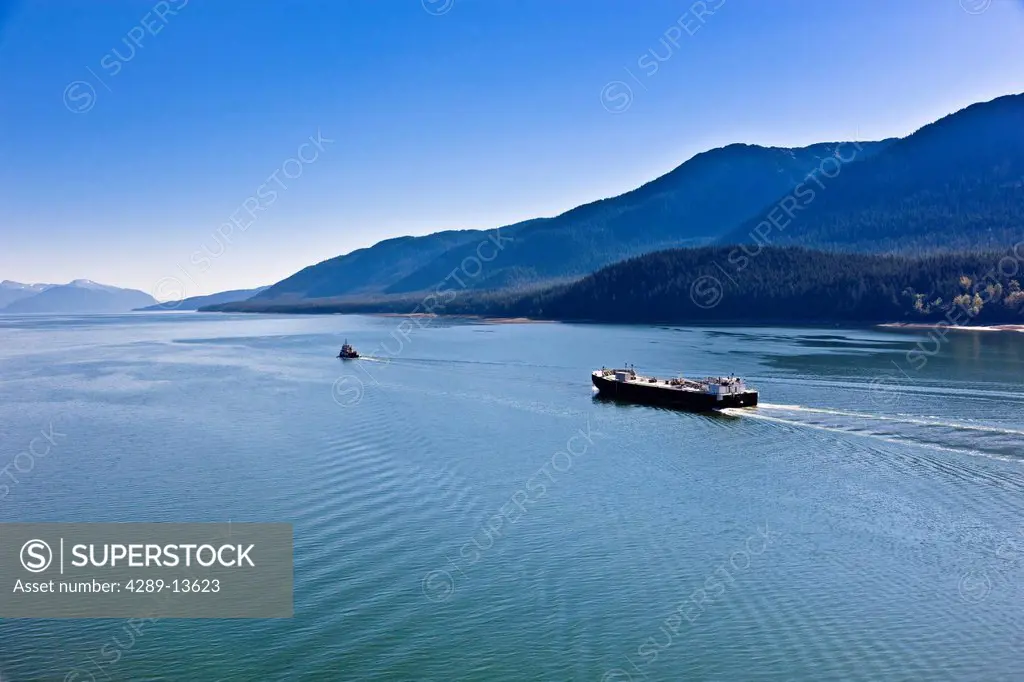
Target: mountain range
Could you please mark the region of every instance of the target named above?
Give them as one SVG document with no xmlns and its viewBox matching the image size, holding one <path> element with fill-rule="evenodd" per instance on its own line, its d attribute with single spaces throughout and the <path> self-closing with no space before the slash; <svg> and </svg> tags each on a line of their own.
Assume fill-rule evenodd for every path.
<svg viewBox="0 0 1024 682">
<path fill-rule="evenodd" d="M 450 230 L 424 236 L 395 238 L 311 265 L 242 301 L 251 291 L 235 291 L 176 304 L 208 310 L 262 312 L 361 310 L 404 310 L 439 286 L 466 291 L 459 302 L 524 300 L 527 295 L 546 301 L 566 287 L 614 264 L 670 249 L 728 246 L 724 263 L 730 267 L 767 247 L 796 246 L 819 251 L 920 256 L 1005 251 L 1017 243 L 1024 225 L 1024 95 L 1008 95 L 952 113 L 904 138 L 867 142 L 830 142 L 792 149 L 735 144 L 698 154 L 670 172 L 625 194 L 582 205 L 555 217 L 534 219 L 490 230 Z M 27 310 L 69 295 L 85 296 L 71 284 L 29 292 L 15 287 L 0 288 L 0 295 L 12 298 L 5 311 Z M 485 241 L 501 240 L 502 249 L 474 272 L 463 271 L 460 286 L 446 280 L 475 259 Z M 694 268 L 693 259 L 677 255 L 669 260 L 679 267 Z M 799 261 L 816 268 L 830 261 L 815 257 Z M 631 272 L 659 272 L 658 268 L 643 266 Z M 842 268 L 855 267 L 859 260 L 845 259 Z M 637 293 L 606 290 L 608 296 Z M 763 262 L 785 263 L 781 256 Z M 644 285 L 634 277 L 628 286 Z M 592 281 L 593 292 L 605 290 Z M 894 272 L 881 266 L 876 273 Z"/>
<path fill-rule="evenodd" d="M 489 232 L 469 230 L 393 239 L 306 268 L 251 299 L 210 309 L 248 311 L 302 309 L 330 310 L 333 303 L 361 301 L 360 308 L 393 308 L 383 302 L 404 300 L 412 294 L 434 290 L 476 252 L 482 242 L 499 233 L 504 249 L 475 276 L 462 278 L 468 290 L 509 291 L 553 287 L 577 280 L 610 264 L 668 248 L 736 244 L 750 251 L 769 245 L 797 245 L 817 249 L 872 253 L 919 254 L 1004 249 L 1017 242 L 1024 223 L 1024 95 L 1009 95 L 953 113 L 903 138 L 875 142 L 825 143 L 794 149 L 735 144 L 698 154 L 669 173 L 623 195 L 580 206 L 556 217 L 530 220 Z"/>
<path fill-rule="evenodd" d="M 59 314 L 100 313 L 121 313 L 156 303 L 152 296 L 140 291 L 99 284 L 86 279 L 79 279 L 63 285 L 44 284 L 26 285 L 6 280 L 0 284 L 0 304 L 7 301 L 0 309 L 0 314 L 50 313 Z"/>
<path fill-rule="evenodd" d="M 269 287 L 260 287 L 254 289 L 232 290 L 208 295 L 191 297 L 176 301 L 169 301 L 137 309 L 141 311 L 195 311 L 202 307 L 242 301 L 252 297 L 266 290 Z"/>
<path fill-rule="evenodd" d="M 120 313 L 135 311 L 194 311 L 202 307 L 241 301 L 263 292 L 267 287 L 227 291 L 209 295 L 192 297 L 177 301 L 159 303 L 150 295 L 141 291 L 100 284 L 87 279 L 78 279 L 66 284 L 25 284 L 9 280 L 0 281 L 0 314 L 49 313 L 61 314 Z"/>
<path fill-rule="evenodd" d="M 824 143 L 796 149 L 736 144 L 699 154 L 669 173 L 623 195 L 586 204 L 552 218 L 540 218 L 498 228 L 503 244 L 500 255 L 486 265 L 479 277 L 467 278 L 471 289 L 497 289 L 576 278 L 623 258 L 665 248 L 711 242 L 795 185 L 825 160 L 833 157 L 841 143 Z M 313 265 L 282 281 L 255 297 L 255 301 L 282 303 L 307 299 L 408 293 L 434 288 L 476 252 L 490 232 L 467 230 L 385 240 L 371 247 Z M 861 143 L 860 159 L 867 159 L 885 149 L 891 141 Z"/>
<path fill-rule="evenodd" d="M 47 284 L 27 284 L 8 280 L 0 281 L 0 310 L 15 301 L 33 296 L 55 285 Z"/>
<path fill-rule="evenodd" d="M 788 244 L 864 252 L 926 252 L 955 250 L 1006 249 L 1024 235 L 1024 95 L 1013 95 L 967 107 L 887 146 L 883 153 L 872 155 L 831 172 L 832 179 L 820 175 L 819 183 L 805 182 L 805 189 L 816 193 L 810 201 L 797 201 L 791 222 L 777 211 L 775 225 L 790 223 L 783 229 L 761 228 L 772 245 Z M 718 240 L 722 244 L 760 241 L 752 231 L 766 219 L 773 206 L 748 219 Z"/>
<path fill-rule="evenodd" d="M 451 298 L 436 296 L 430 310 L 425 310 L 423 293 L 374 299 L 314 299 L 286 304 L 241 304 L 240 310 L 259 305 L 254 311 L 333 314 L 432 312 L 439 315 L 618 323 L 675 324 L 723 322 L 801 324 L 904 322 L 916 323 L 979 324 L 1019 323 L 1024 303 L 1024 266 L 1009 267 L 1005 251 L 938 252 L 924 255 L 903 255 L 815 250 L 792 246 L 767 246 L 739 261 L 734 258 L 741 251 L 734 246 L 709 246 L 658 251 L 615 263 L 573 282 L 530 290 L 469 290 Z"/>
</svg>

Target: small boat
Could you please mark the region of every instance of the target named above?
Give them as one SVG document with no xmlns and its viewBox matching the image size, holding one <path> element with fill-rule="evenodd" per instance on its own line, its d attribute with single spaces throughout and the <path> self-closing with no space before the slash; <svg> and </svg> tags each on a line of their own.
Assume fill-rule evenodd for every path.
<svg viewBox="0 0 1024 682">
<path fill-rule="evenodd" d="M 740 377 L 711 377 L 695 380 L 683 378 L 662 379 L 638 374 L 633 367 L 623 369 L 600 369 L 592 372 L 592 381 L 602 397 L 641 404 L 657 405 L 693 411 L 708 411 L 727 408 L 756 406 L 758 401 L 758 391 L 747 387 Z"/>
<path fill-rule="evenodd" d="M 359 354 L 346 340 L 341 349 L 338 358 L 343 359 L 356 359 L 360 357 Z"/>
</svg>

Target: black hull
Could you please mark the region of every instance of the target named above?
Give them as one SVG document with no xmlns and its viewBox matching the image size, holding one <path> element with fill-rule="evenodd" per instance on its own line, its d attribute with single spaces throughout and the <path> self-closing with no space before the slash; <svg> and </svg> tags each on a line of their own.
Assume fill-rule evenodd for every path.
<svg viewBox="0 0 1024 682">
<path fill-rule="evenodd" d="M 711 411 L 726 408 L 757 406 L 758 396 L 756 391 L 749 390 L 739 394 L 723 396 L 721 400 L 712 395 L 692 391 L 663 388 L 653 385 L 621 382 L 599 376 L 595 374 L 592 379 L 601 396 L 631 403 L 654 405 L 690 411 Z"/>
</svg>

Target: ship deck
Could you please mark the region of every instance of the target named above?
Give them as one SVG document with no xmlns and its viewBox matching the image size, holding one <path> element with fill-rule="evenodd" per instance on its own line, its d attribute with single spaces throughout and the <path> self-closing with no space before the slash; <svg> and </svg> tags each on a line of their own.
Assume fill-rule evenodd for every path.
<svg viewBox="0 0 1024 682">
<path fill-rule="evenodd" d="M 636 374 L 628 370 L 612 369 L 592 370 L 593 383 L 600 393 L 608 397 L 631 402 L 669 406 L 683 409 L 704 411 L 733 407 L 755 406 L 758 401 L 758 393 L 756 389 L 747 388 L 726 393 L 712 392 L 709 387 L 720 386 L 733 379 L 709 377 L 704 381 L 682 378 L 663 379 L 656 377 Z"/>
<path fill-rule="evenodd" d="M 596 370 L 592 372 L 593 376 L 612 382 L 641 386 L 647 388 L 657 388 L 669 391 L 686 391 L 704 393 L 705 383 L 681 377 L 667 379 L 651 376 L 636 374 L 631 375 L 624 381 L 619 381 L 614 374 L 625 371 L 628 375 L 629 370 Z M 748 388 L 741 393 L 753 393 L 757 390 Z"/>
<path fill-rule="evenodd" d="M 656 377 L 636 374 L 628 377 L 624 382 L 616 379 L 615 372 L 624 370 L 616 370 L 606 373 L 600 370 L 596 370 L 591 373 L 596 377 L 611 382 L 641 386 L 647 388 L 657 388 L 669 391 L 684 391 L 698 393 L 704 392 L 699 382 L 687 379 L 678 378 L 672 379 L 663 379 Z"/>
</svg>

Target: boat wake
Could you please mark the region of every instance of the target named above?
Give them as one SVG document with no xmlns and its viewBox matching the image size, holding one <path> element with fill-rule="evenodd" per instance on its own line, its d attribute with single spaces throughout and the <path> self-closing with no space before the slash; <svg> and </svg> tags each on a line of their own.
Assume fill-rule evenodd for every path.
<svg viewBox="0 0 1024 682">
<path fill-rule="evenodd" d="M 903 415 L 891 416 L 830 409 L 808 407 L 796 405 L 786 405 L 766 404 L 762 403 L 761 407 L 770 410 L 788 410 L 792 411 L 833 415 L 921 425 L 936 426 L 985 432 L 1003 433 L 1024 436 L 1024 430 L 1006 428 L 993 425 L 965 424 L 966 423 L 942 421 L 938 418 L 916 417 L 912 415 Z"/>
<path fill-rule="evenodd" d="M 755 409 L 733 409 L 721 410 L 726 414 L 768 422 L 791 428 L 806 428 L 878 439 L 892 443 L 914 445 L 932 449 L 980 456 L 1024 464 L 1024 431 L 996 424 L 950 420 L 946 418 L 906 414 L 876 414 L 837 409 L 819 408 L 797 405 L 762 403 Z"/>
</svg>

